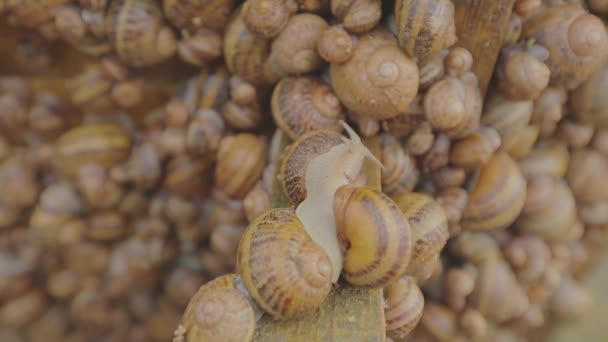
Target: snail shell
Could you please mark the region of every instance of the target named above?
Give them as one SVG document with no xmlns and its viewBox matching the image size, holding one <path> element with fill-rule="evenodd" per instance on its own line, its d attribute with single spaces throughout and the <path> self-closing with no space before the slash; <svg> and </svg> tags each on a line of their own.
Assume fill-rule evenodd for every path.
<svg viewBox="0 0 608 342">
<path fill-rule="evenodd" d="M 357 115 L 366 116 L 377 119 L 387 119 L 406 111 L 417 93 L 418 87 L 418 69 L 414 61 L 407 57 L 396 45 L 395 39 L 386 31 L 382 29 L 377 29 L 359 37 L 359 41 L 351 59 L 342 64 L 332 63 L 330 69 L 331 82 L 337 96 L 346 107 Z"/>
<path fill-rule="evenodd" d="M 235 286 L 237 275 L 232 274 L 221 276 L 202 286 L 190 300 L 183 316 L 182 325 L 185 330 L 186 341 L 195 341 L 214 340 L 241 342 L 240 341 L 252 341 L 255 327 L 254 311 L 249 301 Z"/>
<path fill-rule="evenodd" d="M 408 53 L 408 55 L 416 59 L 419 64 L 423 65 L 442 50 L 449 47 L 455 43 L 457 38 L 455 33 L 454 6 L 450 0 L 396 0 L 394 9 L 396 28 L 396 35 L 399 41 L 401 48 Z"/>
<path fill-rule="evenodd" d="M 446 306 L 435 302 L 427 302 L 424 304 L 423 314 L 419 323 L 420 333 L 429 340 L 434 341 L 446 341 L 455 340 L 459 337 L 456 313 Z M 417 328 L 415 332 L 419 332 Z"/>
<path fill-rule="evenodd" d="M 354 33 L 362 33 L 367 32 L 374 28 L 380 21 L 382 13 L 382 2 L 379 0 L 331 0 L 331 11 L 334 17 L 338 18 L 342 22 L 345 29 Z"/>
<path fill-rule="evenodd" d="M 244 284 L 254 301 L 265 311 L 275 318 L 284 319 L 315 310 L 324 302 L 331 288 L 332 266 L 328 257 L 324 250 L 312 241 L 296 215 L 293 209 L 282 208 L 269 210 L 254 220 L 249 226 L 243 235 L 239 244 L 237 259 L 237 270 L 241 277 Z"/>
<path fill-rule="evenodd" d="M 411 228 L 413 236 L 413 249 L 412 256 L 407 271 L 408 274 L 413 273 L 425 264 L 431 259 L 439 255 L 446 243 L 449 236 L 447 218 L 441 205 L 430 196 L 422 193 L 408 192 L 399 195 L 393 198 L 395 202 L 407 220 Z"/>
<path fill-rule="evenodd" d="M 404 277 L 384 288 L 383 294 L 387 306 L 385 309 L 386 331 L 389 338 L 395 339 L 400 339 L 408 335 L 416 326 L 422 316 L 424 305 L 424 297 L 420 289 L 412 277 Z"/>
<path fill-rule="evenodd" d="M 68 175 L 73 175 L 77 173 L 80 168 L 86 164 L 94 163 L 108 168 L 118 164 L 126 160 L 129 154 L 131 145 L 131 140 L 125 131 L 119 126 L 112 124 L 92 124 L 79 126 L 68 131 L 59 137 L 56 142 L 56 147 L 54 161 L 55 166 Z"/>
<path fill-rule="evenodd" d="M 570 157 L 567 146 L 563 143 L 556 140 L 545 140 L 540 142 L 530 152 L 530 153 L 519 160 L 519 165 L 522 172 L 525 176 L 527 178 L 538 175 L 549 175 L 558 178 L 563 178 L 567 174 Z"/>
<path fill-rule="evenodd" d="M 504 257 L 511 265 L 515 271 L 519 280 L 527 284 L 537 281 L 545 274 L 550 262 L 551 254 L 549 247 L 545 241 L 537 237 L 528 235 L 514 237 L 506 243 L 506 245 L 502 248 Z"/>
<path fill-rule="evenodd" d="M 513 223 L 520 213 L 525 202 L 526 194 L 526 182 L 518 166 L 509 155 L 499 152 L 491 157 L 486 164 L 481 167 L 478 174 L 469 186 L 469 199 L 464 211 L 461 224 L 464 229 L 486 231 L 503 229 Z"/>
<path fill-rule="evenodd" d="M 517 134 L 517 138 L 515 142 L 509 146 L 509 148 L 504 150 L 515 159 L 519 159 L 524 156 L 528 155 L 533 148 L 536 143 L 540 133 L 540 128 L 535 125 L 527 125 Z"/>
<path fill-rule="evenodd" d="M 356 44 L 356 38 L 349 33 L 340 25 L 335 25 L 329 27 L 324 31 L 317 44 L 317 50 L 320 56 L 326 61 L 332 63 L 343 63 L 347 61 L 352 57 Z"/>
<path fill-rule="evenodd" d="M 492 261 L 501 260 L 502 256 L 497 242 L 489 233 L 483 232 L 479 232 L 463 231 L 450 241 L 450 251 L 455 255 L 475 265 L 488 261 Z"/>
<path fill-rule="evenodd" d="M 569 278 L 563 281 L 551 300 L 550 307 L 551 312 L 557 317 L 561 319 L 574 319 L 582 317 L 589 311 L 592 305 L 593 301 L 591 294 L 588 289 L 577 283 L 572 279 Z"/>
<path fill-rule="evenodd" d="M 409 263 L 412 253 L 412 244 L 413 240 L 411 227 L 399 208 L 388 196 L 377 190 L 367 186 L 346 185 L 339 188 L 335 193 L 334 210 L 338 232 L 344 251 L 343 277 L 351 284 L 364 287 L 383 287 L 399 279 L 404 273 Z"/>
<path fill-rule="evenodd" d="M 500 136 L 501 142 L 501 146 L 503 150 L 509 150 L 513 144 L 517 144 L 518 134 L 529 122 L 531 118 L 533 109 L 533 101 L 515 101 L 509 100 L 495 93 L 489 97 L 484 106 L 484 112 L 481 121 L 482 124 L 496 130 Z"/>
<path fill-rule="evenodd" d="M 420 176 L 420 172 L 417 167 L 415 159 L 409 154 L 405 150 L 400 142 L 391 135 L 386 134 L 381 136 L 382 160 L 384 167 L 381 171 L 382 188 L 385 193 L 393 198 L 399 194 L 413 190 L 418 182 Z"/>
<path fill-rule="evenodd" d="M 497 72 L 498 85 L 503 94 L 509 98 L 515 100 L 535 100 L 547 86 L 550 78 L 550 71 L 547 65 L 543 62 L 545 58 L 539 58 L 527 51 L 526 52 L 517 46 L 509 48 L 503 49 L 499 62 Z M 543 54 L 548 55 L 548 51 L 542 47 L 538 46 L 534 46 L 527 49 L 542 49 Z"/>
<path fill-rule="evenodd" d="M 265 144 L 261 138 L 251 134 L 243 133 L 223 138 L 218 149 L 217 158 L 217 164 L 215 170 L 215 177 L 217 187 L 233 198 L 240 199 L 244 198 L 249 191 L 256 183 L 261 178 L 263 170 L 266 165 L 266 161 Z"/>
<path fill-rule="evenodd" d="M 444 131 L 447 136 L 453 138 L 461 138 L 467 136 L 478 128 L 482 110 L 483 101 L 479 87 L 477 76 L 471 72 L 467 72 L 460 77 L 464 85 L 465 89 L 464 105 L 465 111 L 465 118 L 459 124 L 452 128 Z"/>
<path fill-rule="evenodd" d="M 342 126 L 339 121 L 346 119 L 340 102 L 334 94 L 331 88 L 317 79 L 312 77 L 288 77 L 282 79 L 276 86 L 273 92 L 271 106 L 273 116 L 277 125 L 291 138 L 295 139 L 300 135 L 313 131 L 321 129 L 338 132 L 342 132 Z"/>
<path fill-rule="evenodd" d="M 450 152 L 450 161 L 454 166 L 466 169 L 473 169 L 481 165 L 485 164 L 488 160 L 501 145 L 500 135 L 494 129 L 486 127 L 481 127 L 476 131 L 471 134 L 451 145 Z"/>
<path fill-rule="evenodd" d="M 570 103 L 576 117 L 584 123 L 592 124 L 598 128 L 608 128 L 608 103 L 605 94 L 602 90 L 608 88 L 608 63 L 605 63 L 598 71 L 594 73 L 579 87 L 570 93 Z"/>
<path fill-rule="evenodd" d="M 538 44 L 544 46 L 549 52 L 549 58 L 546 63 L 551 71 L 551 83 L 563 85 L 568 89 L 574 89 L 600 66 L 608 52 L 608 37 L 603 22 L 598 18 L 588 13 L 583 9 L 573 4 L 561 4 L 549 8 L 525 22 L 522 34 L 522 38 L 534 38 Z"/>
<path fill-rule="evenodd" d="M 298 205 L 307 197 L 306 186 L 306 171 L 309 165 L 315 158 L 324 154 L 334 147 L 343 143 L 342 136 L 336 132 L 328 131 L 313 131 L 299 137 L 286 151 L 281 166 L 281 171 L 283 187 L 292 205 Z"/>
<path fill-rule="evenodd" d="M 217 31 L 223 30 L 228 20 L 234 6 L 234 0 L 163 0 L 163 10 L 168 20 L 177 27 L 192 32 L 194 32 L 200 28 L 205 28 Z"/>
<path fill-rule="evenodd" d="M 544 239 L 560 239 L 560 237 L 565 237 L 567 232 L 575 222 L 577 220 L 575 199 L 566 182 L 554 180 L 554 188 L 545 206 L 533 211 L 528 211 L 520 216 L 515 223 L 518 230 L 524 233 L 537 236 Z M 528 190 L 531 190 L 529 186 Z"/>
<path fill-rule="evenodd" d="M 248 0 L 243 8 L 243 13 L 245 24 L 251 32 L 265 38 L 269 39 L 275 37 L 284 29 L 296 8 L 290 8 L 290 4 L 289 0 Z"/>
<path fill-rule="evenodd" d="M 108 9 L 105 26 L 107 34 L 117 53 L 128 63 L 136 67 L 141 67 L 157 63 L 171 56 L 175 51 L 177 46 L 175 36 L 171 28 L 164 23 L 161 8 L 154 0 L 113 0 Z"/>
<path fill-rule="evenodd" d="M 231 19 L 225 29 L 223 45 L 224 49 L 224 59 L 230 73 L 234 74 L 255 85 L 263 85 L 273 83 L 268 79 L 275 76 L 265 74 L 264 64 L 270 53 L 270 41 L 257 36 L 246 28 L 240 6 L 234 13 Z"/>
<path fill-rule="evenodd" d="M 180 96 L 186 105 L 188 112 L 193 113 L 200 109 L 210 109 L 219 110 L 229 97 L 229 81 L 230 75 L 225 65 L 220 63 L 212 66 L 203 66 L 199 74 L 189 79 L 183 92 Z M 198 113 L 195 118 L 202 115 Z"/>
<path fill-rule="evenodd" d="M 566 177 L 569 185 L 577 200 L 585 202 L 591 202 L 599 200 L 608 199 L 608 184 L 603 180 L 604 175 L 608 174 L 608 159 L 600 153 L 591 149 L 575 149 L 570 155 L 571 160 Z"/>
<path fill-rule="evenodd" d="M 441 130 L 446 130 L 454 128 L 462 123 L 467 117 L 467 108 L 465 108 L 465 100 L 466 92 L 464 84 L 461 80 L 455 77 L 447 77 L 432 85 L 424 96 L 424 110 L 427 117 L 434 129 Z"/>
<path fill-rule="evenodd" d="M 294 16 L 288 21 L 284 29 L 272 42 L 271 53 L 265 67 L 272 72 L 267 73 L 280 76 L 305 74 L 316 70 L 322 66 L 323 61 L 317 51 L 317 44 L 328 25 L 326 21 L 321 17 L 317 15 L 308 13 L 302 13 Z"/>
</svg>

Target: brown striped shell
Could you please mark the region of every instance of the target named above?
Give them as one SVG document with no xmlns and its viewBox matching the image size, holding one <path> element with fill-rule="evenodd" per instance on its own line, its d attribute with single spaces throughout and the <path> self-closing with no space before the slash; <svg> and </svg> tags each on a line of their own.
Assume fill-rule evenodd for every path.
<svg viewBox="0 0 608 342">
<path fill-rule="evenodd" d="M 534 45 L 524 50 L 519 45 L 503 49 L 496 70 L 498 86 L 503 94 L 509 98 L 515 100 L 535 100 L 547 86 L 549 82 L 550 75 L 550 71 L 544 61 L 548 55 L 548 51 L 543 47 Z"/>
<path fill-rule="evenodd" d="M 337 96 L 346 107 L 355 114 L 376 119 L 388 119 L 406 111 L 417 93 L 418 87 L 418 69 L 413 60 L 408 57 L 397 47 L 395 39 L 389 32 L 380 28 L 360 36 L 352 58 L 343 64 L 332 63 L 330 69 L 330 76 L 332 85 Z"/>
<path fill-rule="evenodd" d="M 599 128 L 608 128 L 608 99 L 602 89 L 608 89 L 608 63 L 605 63 L 598 71 L 594 73 L 579 87 L 570 94 L 570 103 L 576 117 L 584 123 L 591 124 Z"/>
<path fill-rule="evenodd" d="M 465 107 L 465 87 L 462 81 L 455 77 L 447 77 L 431 85 L 424 97 L 424 108 L 425 114 L 431 125 L 438 130 L 446 130 L 451 129 L 461 124 L 467 117 L 467 110 Z"/>
<path fill-rule="evenodd" d="M 198 74 L 187 81 L 187 84 L 181 96 L 189 112 L 194 113 L 201 109 L 209 109 L 220 110 L 222 106 L 229 98 L 229 81 L 230 75 L 225 65 L 222 63 L 210 66 L 203 66 Z"/>
<path fill-rule="evenodd" d="M 522 172 L 526 178 L 538 175 L 549 175 L 558 178 L 562 178 L 566 175 L 570 161 L 570 155 L 567 147 L 565 143 L 555 140 L 542 140 L 530 152 L 530 153 L 519 160 L 519 165 Z"/>
<path fill-rule="evenodd" d="M 385 312 L 386 328 L 387 336 L 393 339 L 401 339 L 408 335 L 416 326 L 422 316 L 424 305 L 424 297 L 420 289 L 412 277 L 404 277 L 384 288 L 383 294 L 386 304 Z"/>
<path fill-rule="evenodd" d="M 449 47 L 454 44 L 457 38 L 455 34 L 454 6 L 450 0 L 397 0 L 394 7 L 396 30 L 396 35 L 399 41 L 399 46 L 419 63 L 423 65 L 442 50 Z"/>
<path fill-rule="evenodd" d="M 330 87 L 314 77 L 288 77 L 282 79 L 274 88 L 271 104 L 272 113 L 276 123 L 290 138 L 295 139 L 302 134 L 321 129 L 330 131 L 341 132 L 343 128 L 339 121 L 346 119 L 342 106 Z"/>
<path fill-rule="evenodd" d="M 192 296 L 183 316 L 181 326 L 186 331 L 182 331 L 186 342 L 207 341 L 223 341 L 244 342 L 252 340 L 255 328 L 255 322 L 254 311 L 248 299 L 236 287 L 237 275 L 231 274 L 221 276 L 200 287 L 196 293 Z"/>
<path fill-rule="evenodd" d="M 315 158 L 327 152 L 333 147 L 343 143 L 342 136 L 338 133 L 330 131 L 313 131 L 299 137 L 286 151 L 281 166 L 281 180 L 286 193 L 291 203 L 295 206 L 301 203 L 306 197 L 306 171 L 310 162 Z"/>
<path fill-rule="evenodd" d="M 106 17 L 105 27 L 109 38 L 116 51 L 127 63 L 136 67 L 141 67 L 158 63 L 172 55 L 177 47 L 175 35 L 170 27 L 164 22 L 161 8 L 157 2 L 152 0 L 113 0 L 110 4 Z"/>
<path fill-rule="evenodd" d="M 516 144 L 518 139 L 518 134 L 530 121 L 532 115 L 533 107 L 532 101 L 515 101 L 509 100 L 497 94 L 493 94 L 489 96 L 484 105 L 484 112 L 482 116 L 481 123 L 486 126 L 495 129 L 500 136 L 502 150 L 506 150 L 510 149 L 512 145 Z"/>
<path fill-rule="evenodd" d="M 205 28 L 217 31 L 223 30 L 228 20 L 234 6 L 234 0 L 163 0 L 163 10 L 168 20 L 178 28 L 193 32 L 200 28 Z"/>
<path fill-rule="evenodd" d="M 416 161 L 413 156 L 406 152 L 401 143 L 391 135 L 387 134 L 381 136 L 382 160 L 383 167 L 381 171 L 382 188 L 383 192 L 392 197 L 413 190 L 417 183 L 420 177 L 420 172 L 416 165 Z"/>
<path fill-rule="evenodd" d="M 220 143 L 217 154 L 217 164 L 215 168 L 215 178 L 217 187 L 222 190 L 229 196 L 238 199 L 243 199 L 249 191 L 261 177 L 263 170 L 266 165 L 266 160 L 265 143 L 261 138 L 255 135 L 243 133 L 235 135 L 224 137 Z"/>
<path fill-rule="evenodd" d="M 464 229 L 486 231 L 503 229 L 510 225 L 519 215 L 525 202 L 526 194 L 526 182 L 518 166 L 508 154 L 499 151 L 491 157 L 486 164 L 481 167 L 469 186 L 468 202 L 462 217 L 461 224 Z"/>
<path fill-rule="evenodd" d="M 287 0 L 248 0 L 243 7 L 243 14 L 245 24 L 250 31 L 255 34 L 268 39 L 275 37 L 284 29 L 291 17 L 297 9 L 291 8 L 290 4 L 294 4 Z"/>
<path fill-rule="evenodd" d="M 267 211 L 252 222 L 243 235 L 239 244 L 237 259 L 237 270 L 245 286 L 253 299 L 260 307 L 274 318 L 279 319 L 285 319 L 316 310 L 325 300 L 331 288 L 332 267 L 328 257 L 324 250 L 312 241 L 292 209 L 280 208 Z"/>
<path fill-rule="evenodd" d="M 28 27 L 35 27 L 44 23 L 52 19 L 53 15 L 53 10 L 57 7 L 72 2 L 69 0 L 19 0 L 14 2 L 13 6 L 8 5 L 11 11 L 11 14 L 14 18 L 16 23 Z M 0 10 L 3 8 L 0 4 Z"/>
<path fill-rule="evenodd" d="M 608 173 L 608 158 L 600 153 L 592 149 L 576 149 L 570 153 L 570 163 L 566 177 L 569 185 L 577 200 L 584 202 L 591 202 L 599 200 L 608 199 L 608 184 L 605 180 L 604 176 Z"/>
<path fill-rule="evenodd" d="M 590 14 L 580 7 L 574 4 L 563 3 L 549 8 L 525 22 L 522 33 L 522 38 L 534 38 L 538 44 L 544 46 L 549 52 L 549 58 L 546 63 L 551 71 L 551 80 L 553 84 L 559 84 L 573 90 L 592 74 L 603 62 L 608 52 L 608 37 L 603 23 L 600 18 Z"/>
<path fill-rule="evenodd" d="M 444 131 L 447 136 L 451 138 L 461 138 L 467 136 L 479 127 L 482 110 L 483 101 L 479 87 L 479 82 L 476 75 L 472 72 L 465 72 L 460 78 L 464 85 L 465 91 L 464 103 L 465 113 L 465 118 L 459 124 L 452 128 Z"/>
<path fill-rule="evenodd" d="M 119 126 L 112 124 L 91 124 L 79 126 L 66 132 L 57 139 L 55 153 L 53 160 L 55 166 L 67 175 L 75 175 L 83 165 L 93 163 L 109 168 L 127 159 L 129 155 L 131 144 L 130 136 Z"/>
<path fill-rule="evenodd" d="M 344 252 L 343 277 L 350 283 L 356 286 L 369 287 L 383 287 L 397 280 L 403 275 L 407 268 L 412 254 L 413 237 L 410 225 L 396 204 L 387 196 L 374 188 L 366 186 L 346 185 L 341 187 L 336 191 L 333 205 L 338 233 Z"/>
<path fill-rule="evenodd" d="M 413 236 L 413 250 L 411 259 L 407 269 L 407 274 L 415 272 L 417 268 L 424 266 L 431 259 L 439 255 L 446 243 L 449 236 L 447 218 L 441 205 L 430 196 L 426 194 L 414 192 L 407 192 L 393 198 L 395 202 L 407 220 L 411 228 Z"/>
<path fill-rule="evenodd" d="M 277 79 L 276 75 L 266 73 L 264 65 L 270 53 L 270 49 L 271 41 L 257 36 L 248 30 L 244 22 L 240 6 L 234 13 L 231 18 L 225 29 L 223 45 L 224 50 L 223 53 L 225 61 L 229 71 L 234 74 L 255 85 L 265 85 L 271 83 Z"/>
<path fill-rule="evenodd" d="M 499 135 L 494 129 L 482 126 L 476 131 L 470 134 L 462 139 L 457 141 L 451 145 L 449 158 L 452 165 L 470 170 L 478 167 L 486 163 L 488 160 L 501 145 L 501 140 Z"/>
<path fill-rule="evenodd" d="M 382 2 L 379 0 L 331 0 L 331 11 L 334 16 L 342 22 L 345 29 L 354 33 L 362 33 L 367 32 L 374 28 L 381 20 L 382 8 Z"/>
<path fill-rule="evenodd" d="M 335 25 L 329 27 L 324 31 L 317 44 L 317 50 L 321 58 L 330 63 L 342 63 L 347 61 L 352 57 L 356 44 L 356 38 L 345 30 L 342 25 Z"/>
</svg>

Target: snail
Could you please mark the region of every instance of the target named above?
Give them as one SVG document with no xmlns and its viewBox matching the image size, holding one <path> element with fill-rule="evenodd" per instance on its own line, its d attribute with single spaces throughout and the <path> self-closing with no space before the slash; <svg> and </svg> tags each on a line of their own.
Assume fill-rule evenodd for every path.
<svg viewBox="0 0 608 342">
<path fill-rule="evenodd" d="M 296 213 L 313 240 L 325 249 L 332 263 L 332 281 L 336 282 L 342 269 L 342 257 L 338 240 L 333 204 L 336 191 L 340 187 L 354 182 L 359 174 L 364 158 L 368 158 L 379 165 L 381 164 L 372 153 L 368 150 L 354 131 L 347 124 L 342 123 L 350 139 L 345 138 L 335 132 L 319 130 L 302 135 L 286 150 L 281 166 L 281 171 L 283 186 L 291 203 L 296 206 Z"/>
<path fill-rule="evenodd" d="M 420 67 L 420 72 L 419 88 L 423 90 L 427 89 L 435 83 L 443 78 L 447 74 L 446 67 L 448 63 L 446 61 L 447 57 L 449 54 L 449 50 L 444 49 L 428 62 L 424 65 Z M 455 57 L 453 60 L 457 64 L 464 61 L 460 57 L 458 53 L 452 56 Z M 452 76 L 461 76 L 452 72 L 448 73 Z M 472 62 L 472 56 L 471 58 L 471 64 Z M 454 65 L 449 66 L 453 67 Z"/>
<path fill-rule="evenodd" d="M 420 289 L 412 278 L 408 277 L 404 277 L 385 288 L 383 292 L 384 298 L 387 304 L 385 309 L 386 329 L 388 337 L 395 339 L 401 339 L 408 335 L 415 327 L 422 316 L 424 305 L 424 297 Z"/>
<path fill-rule="evenodd" d="M 382 4 L 380 0 L 330 0 L 331 7 L 331 11 L 334 17 L 341 21 L 345 29 L 350 32 L 359 34 L 367 32 L 373 29 L 380 21 L 382 13 Z"/>
<path fill-rule="evenodd" d="M 412 191 L 418 181 L 420 176 L 420 172 L 417 167 L 415 159 L 404 149 L 401 143 L 390 134 L 381 135 L 382 161 L 384 167 L 381 171 L 382 189 L 389 196 L 393 197 L 402 193 Z"/>
<path fill-rule="evenodd" d="M 482 124 L 496 130 L 500 136 L 502 150 L 509 150 L 511 146 L 517 143 L 519 138 L 519 134 L 524 127 L 529 123 L 532 115 L 533 107 L 532 101 L 512 101 L 498 94 L 490 94 L 484 106 L 484 112 L 481 121 Z"/>
<path fill-rule="evenodd" d="M 80 51 L 93 56 L 99 56 L 111 52 L 112 46 L 106 38 L 105 33 L 104 21 L 105 17 L 104 8 L 88 11 L 86 9 L 68 5 L 55 7 L 54 21 L 54 25 L 59 37 Z"/>
<path fill-rule="evenodd" d="M 407 219 L 396 204 L 387 196 L 381 192 L 368 186 L 344 185 L 336 190 L 333 206 L 338 236 L 340 240 L 344 256 L 342 274 L 346 281 L 356 286 L 369 287 L 383 287 L 399 279 L 405 272 L 412 255 L 412 229 Z"/>
<path fill-rule="evenodd" d="M 284 29 L 291 17 L 297 10 L 295 2 L 288 0 L 248 0 L 243 8 L 243 17 L 245 24 L 250 31 L 255 34 L 268 39 L 275 37 Z"/>
<path fill-rule="evenodd" d="M 281 208 L 267 211 L 250 223 L 239 243 L 237 258 L 237 272 L 241 277 L 244 285 L 254 301 L 266 312 L 276 319 L 285 319 L 315 310 L 327 297 L 332 285 L 332 266 L 328 257 L 324 250 L 311 239 L 293 209 Z"/>
<path fill-rule="evenodd" d="M 313 131 L 323 129 L 337 132 L 341 132 L 342 128 L 340 121 L 346 119 L 340 102 L 334 94 L 330 87 L 317 79 L 312 77 L 285 77 L 275 87 L 273 92 L 271 106 L 273 116 L 277 125 L 293 139 L 300 135 Z"/>
<path fill-rule="evenodd" d="M 57 168 L 68 175 L 75 175 L 81 167 L 90 163 L 95 163 L 107 167 L 113 166 L 127 159 L 131 146 L 131 142 L 130 138 L 122 128 L 113 124 L 91 124 L 76 127 L 66 132 L 57 139 L 54 159 L 54 163 Z"/>
<path fill-rule="evenodd" d="M 608 199 L 608 186 L 605 182 L 601 181 L 601 177 L 608 171 L 608 159 L 600 153 L 591 149 L 586 148 L 584 149 L 576 149 L 571 152 L 570 157 L 570 161 L 566 179 L 576 199 L 583 202 L 591 202 L 599 200 Z"/>
<path fill-rule="evenodd" d="M 164 23 L 160 5 L 151 0 L 114 0 L 110 3 L 106 17 L 105 27 L 108 36 L 117 53 L 129 64 L 137 67 L 141 67 L 158 63 L 172 55 L 176 49 L 176 38 L 170 27 Z"/>
<path fill-rule="evenodd" d="M 576 117 L 584 123 L 592 124 L 598 128 L 604 128 L 608 127 L 608 115 L 605 94 L 600 90 L 608 88 L 608 64 L 604 63 L 600 69 L 594 73 L 579 87 L 570 93 L 570 104 Z M 565 103 L 565 95 L 564 100 Z"/>
<path fill-rule="evenodd" d="M 470 170 L 486 163 L 488 160 L 501 145 L 501 140 L 499 135 L 494 129 L 482 126 L 476 131 L 451 145 L 450 152 L 450 163 L 455 166 Z"/>
<path fill-rule="evenodd" d="M 515 100 L 535 100 L 547 86 L 550 78 L 550 71 L 548 66 L 544 62 L 549 58 L 549 51 L 540 45 L 522 46 L 518 44 L 503 49 L 500 56 L 496 72 L 497 74 L 497 83 L 502 93 L 510 99 Z"/>
<path fill-rule="evenodd" d="M 465 106 L 465 100 L 466 92 L 464 84 L 461 80 L 455 77 L 447 77 L 432 85 L 428 90 L 424 97 L 424 110 L 428 120 L 435 129 L 440 130 L 448 130 L 456 127 L 466 120 L 468 112 Z"/>
<path fill-rule="evenodd" d="M 413 273 L 439 254 L 445 245 L 449 236 L 447 225 L 447 219 L 443 209 L 440 204 L 431 197 L 425 194 L 413 192 L 405 192 L 393 198 L 396 204 L 402 212 L 411 227 L 413 238 L 413 249 L 412 256 L 407 269 L 408 274 Z"/>
<path fill-rule="evenodd" d="M 467 72 L 471 70 L 473 63 L 473 57 L 470 51 L 462 47 L 456 46 L 451 48 L 443 61 L 446 70 L 448 74 L 459 77 L 463 75 Z"/>
<path fill-rule="evenodd" d="M 454 14 L 454 6 L 450 0 L 397 0 L 394 7 L 395 19 L 395 32 L 401 48 L 422 66 L 443 49 L 452 46 L 456 41 Z"/>
<path fill-rule="evenodd" d="M 221 57 L 223 51 L 222 44 L 223 43 L 221 34 L 207 29 L 202 28 L 192 35 L 184 35 L 177 45 L 177 53 L 183 61 L 195 65 L 203 65 Z"/>
<path fill-rule="evenodd" d="M 337 96 L 345 107 L 357 115 L 366 116 L 377 119 L 387 119 L 407 110 L 418 90 L 418 69 L 414 61 L 409 58 L 397 47 L 395 39 L 386 31 L 382 29 L 377 29 L 359 37 L 358 43 L 351 59 L 344 63 L 331 63 L 330 70 L 331 83 Z"/>
<path fill-rule="evenodd" d="M 215 168 L 215 173 L 216 185 L 228 195 L 237 199 L 242 199 L 256 183 L 260 179 L 266 163 L 265 145 L 261 138 L 251 134 L 242 133 L 236 135 L 224 137 L 220 143 L 217 154 L 217 164 Z"/>
<path fill-rule="evenodd" d="M 565 144 L 556 140 L 545 140 L 540 142 L 532 149 L 530 153 L 519 160 L 519 165 L 522 172 L 526 178 L 537 175 L 550 175 L 556 178 L 563 178 L 567 174 L 569 162 L 571 157 Z"/>
<path fill-rule="evenodd" d="M 184 313 L 181 324 L 178 329 L 179 335 L 183 335 L 186 341 L 218 340 L 227 341 L 252 341 L 255 328 L 255 320 L 254 311 L 247 297 L 236 288 L 237 275 L 232 274 L 219 277 L 205 284 L 192 296 Z"/>
<path fill-rule="evenodd" d="M 479 169 L 478 173 L 469 185 L 469 199 L 463 214 L 461 224 L 464 229 L 484 231 L 504 229 L 512 223 L 519 215 L 524 205 L 526 196 L 526 182 L 517 164 L 511 157 L 504 153 L 499 152 L 494 155 Z"/>
<path fill-rule="evenodd" d="M 559 84 L 570 90 L 575 88 L 591 75 L 602 63 L 608 52 L 608 37 L 603 22 L 597 17 L 588 13 L 583 9 L 573 4 L 566 3 L 548 8 L 524 23 L 522 38 L 534 38 L 538 44 L 546 48 L 549 52 L 549 57 L 546 63 L 551 71 L 551 83 Z"/>
<path fill-rule="evenodd" d="M 234 6 L 234 0 L 162 0 L 163 11 L 170 22 L 180 29 L 185 30 L 190 32 L 194 32 L 201 28 L 205 28 L 215 31 L 219 31 L 223 30 L 228 20 Z"/>
<path fill-rule="evenodd" d="M 349 60 L 352 56 L 356 47 L 356 38 L 346 31 L 342 25 L 334 25 L 325 29 L 317 44 L 317 50 L 321 58 L 330 63 L 343 63 Z"/>
</svg>

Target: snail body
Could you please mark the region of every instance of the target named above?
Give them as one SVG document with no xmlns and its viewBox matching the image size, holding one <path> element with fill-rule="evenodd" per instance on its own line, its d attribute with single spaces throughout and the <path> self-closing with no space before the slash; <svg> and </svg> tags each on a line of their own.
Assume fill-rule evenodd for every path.
<svg viewBox="0 0 608 342">
<path fill-rule="evenodd" d="M 314 78 L 310 77 L 288 77 L 281 80 L 275 87 L 272 98 L 271 107 L 273 116 L 277 125 L 293 139 L 302 134 L 317 130 L 324 129 L 339 132 L 343 129 L 339 121 L 345 119 L 342 107 L 340 103 L 329 86 Z"/>
<path fill-rule="evenodd" d="M 409 58 L 397 47 L 395 39 L 386 31 L 382 29 L 377 29 L 359 37 L 358 43 L 351 59 L 344 63 L 332 63 L 330 67 L 331 82 L 336 94 L 341 101 L 349 110 L 358 115 L 379 119 L 387 119 L 406 111 L 417 93 L 418 87 L 418 69 L 414 61 Z"/>
<path fill-rule="evenodd" d="M 237 259 L 237 271 L 240 275 L 244 284 L 252 298 L 262 309 L 277 319 L 284 319 L 315 310 L 326 298 L 331 288 L 332 266 L 328 257 L 324 250 L 312 241 L 296 215 L 293 209 L 270 209 L 254 220 L 243 234 L 239 243 Z"/>
<path fill-rule="evenodd" d="M 454 44 L 457 38 L 455 34 L 454 6 L 450 0 L 396 0 L 394 12 L 395 14 L 396 34 L 401 48 L 423 65 L 443 49 L 449 47 Z"/>
<path fill-rule="evenodd" d="M 412 253 L 412 233 L 410 225 L 395 203 L 387 196 L 379 191 L 367 186 L 346 185 L 341 187 L 336 191 L 333 205 L 338 232 L 344 251 L 343 277 L 351 284 L 364 287 L 383 287 L 399 279 L 404 273 L 409 263 Z"/>
<path fill-rule="evenodd" d="M 237 276 L 233 274 L 221 276 L 207 283 L 198 290 L 190 300 L 184 314 L 181 327 L 185 330 L 181 332 L 188 341 L 219 340 L 226 341 L 252 341 L 255 325 L 254 311 L 248 299 L 236 287 L 235 283 Z"/>
<path fill-rule="evenodd" d="M 141 67 L 157 63 L 171 56 L 175 51 L 177 46 L 175 36 L 171 28 L 164 23 L 160 5 L 150 0 L 113 0 L 110 4 L 107 13 L 105 27 L 109 38 L 117 53 L 128 63 L 136 67 Z"/>
</svg>

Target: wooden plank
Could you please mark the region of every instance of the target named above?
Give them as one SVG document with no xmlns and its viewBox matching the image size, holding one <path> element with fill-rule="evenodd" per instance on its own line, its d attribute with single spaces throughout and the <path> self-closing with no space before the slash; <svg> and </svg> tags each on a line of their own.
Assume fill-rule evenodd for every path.
<svg viewBox="0 0 608 342">
<path fill-rule="evenodd" d="M 350 287 L 347 283 L 340 283 L 338 287 L 331 292 L 327 301 L 321 306 L 317 312 L 295 319 L 284 321 L 276 321 L 266 315 L 258 321 L 254 338 L 255 342 L 278 341 L 292 342 L 363 341 L 377 342 L 385 340 L 384 302 L 381 288 L 370 290 Z M 380 170 L 375 164 L 366 160 L 363 166 L 363 171 L 369 185 L 380 188 Z M 285 207 L 289 205 L 281 183 L 275 177 L 275 183 L 273 189 L 273 203 L 275 207 Z M 379 157 L 380 151 L 379 137 L 374 137 L 365 142 L 372 153 Z M 286 136 L 282 134 L 281 147 L 283 151 L 291 142 Z M 281 158 L 277 158 L 277 173 L 280 168 Z"/>
<path fill-rule="evenodd" d="M 473 71 L 478 77 L 482 96 L 485 97 L 486 92 L 492 76 L 496 62 L 502 46 L 509 22 L 513 5 L 515 0 L 454 0 L 455 9 L 456 31 L 459 39 L 456 45 L 467 48 L 472 54 L 474 59 Z"/>
</svg>

